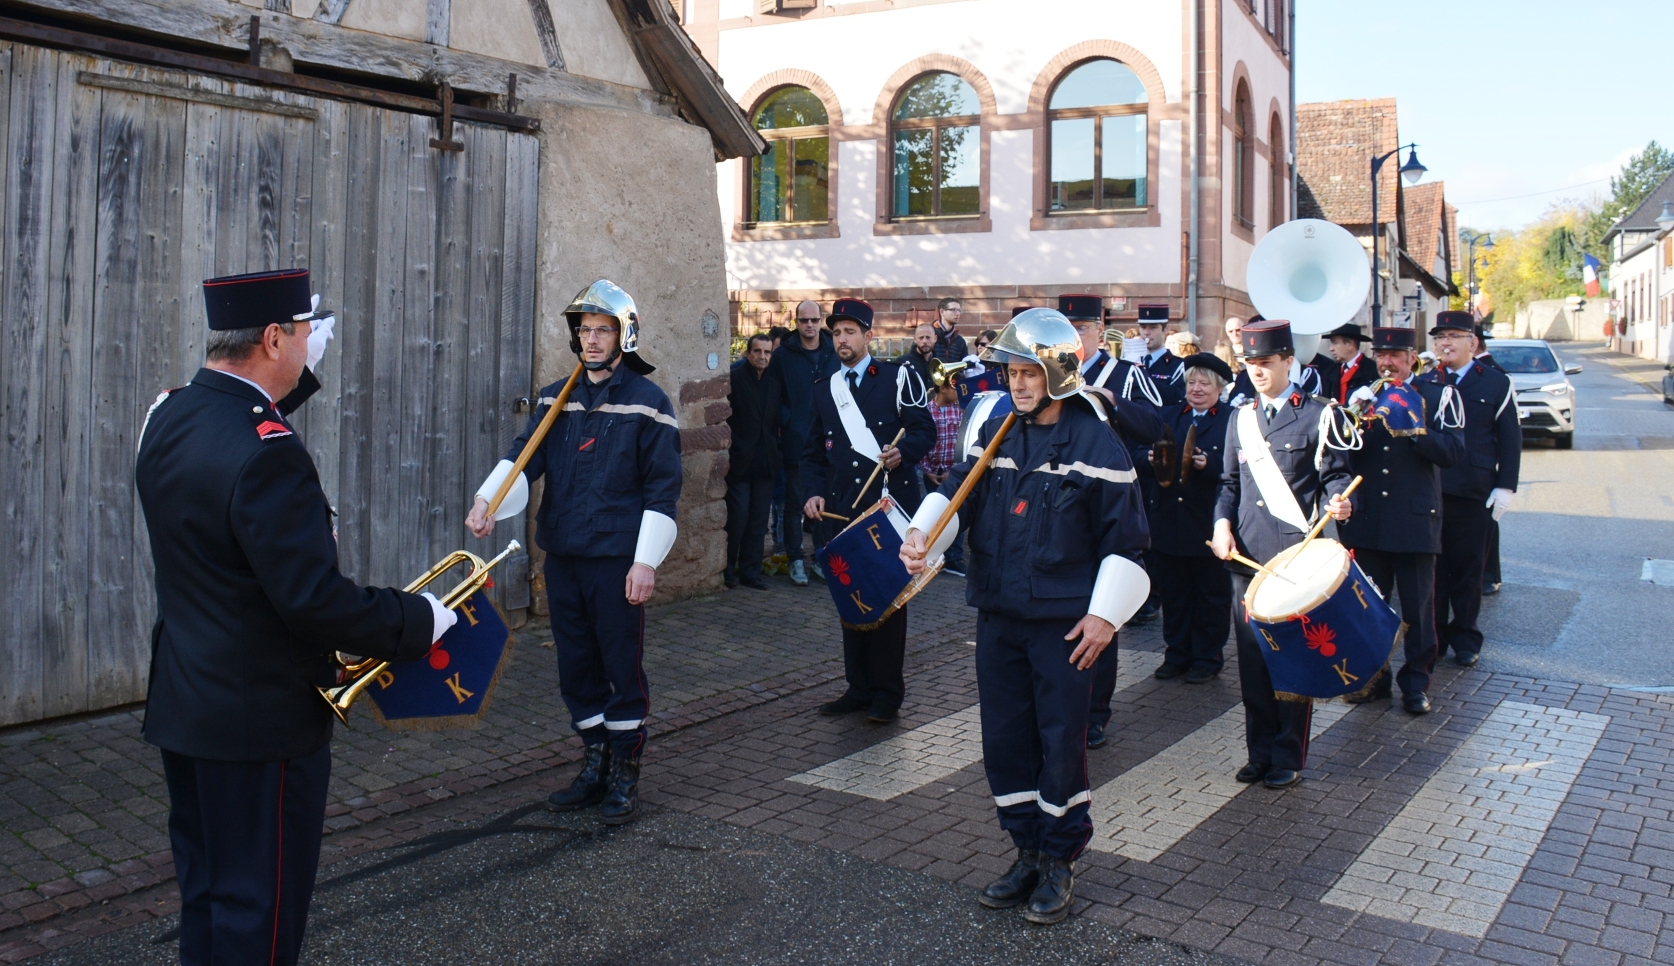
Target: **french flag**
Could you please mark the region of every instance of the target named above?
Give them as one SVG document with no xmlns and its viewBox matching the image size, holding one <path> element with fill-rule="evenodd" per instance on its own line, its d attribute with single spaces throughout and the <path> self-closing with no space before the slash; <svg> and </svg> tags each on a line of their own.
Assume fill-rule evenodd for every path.
<svg viewBox="0 0 1674 966">
<path fill-rule="evenodd" d="M 1585 292 L 1588 297 L 1598 297 L 1600 293 L 1600 285 L 1599 274 L 1600 262 L 1596 257 L 1590 254 L 1584 254 L 1583 261 L 1583 277 L 1585 285 Z"/>
</svg>

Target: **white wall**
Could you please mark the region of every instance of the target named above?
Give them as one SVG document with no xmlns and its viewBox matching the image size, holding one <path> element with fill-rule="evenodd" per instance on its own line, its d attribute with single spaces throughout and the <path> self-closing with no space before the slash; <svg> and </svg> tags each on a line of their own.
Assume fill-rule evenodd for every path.
<svg viewBox="0 0 1674 966">
<path fill-rule="evenodd" d="M 1269 148 L 1282 163 L 1290 147 L 1289 75 L 1285 62 L 1275 55 L 1267 31 L 1239 10 L 1240 0 L 1225 0 L 1223 7 L 1223 67 L 1221 76 L 1223 104 L 1228 112 L 1234 109 L 1236 86 L 1240 77 L 1248 76 L 1255 136 L 1263 143 L 1268 142 L 1275 103 L 1284 132 L 1284 142 Z M 1246 290 L 1247 264 L 1255 245 L 1232 233 L 1235 185 L 1233 181 L 1235 142 L 1230 128 L 1223 139 L 1223 276 L 1227 285 Z M 1271 161 L 1257 154 L 1254 166 L 1253 237 L 1256 242 L 1273 227 L 1268 221 L 1271 204 Z"/>
</svg>

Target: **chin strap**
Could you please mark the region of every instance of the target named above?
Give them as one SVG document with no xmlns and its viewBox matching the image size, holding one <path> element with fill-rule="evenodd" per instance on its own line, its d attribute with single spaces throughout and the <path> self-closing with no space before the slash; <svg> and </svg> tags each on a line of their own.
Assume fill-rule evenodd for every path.
<svg viewBox="0 0 1674 966">
<path fill-rule="evenodd" d="M 583 367 L 589 371 L 599 371 L 607 369 L 613 365 L 622 355 L 620 347 L 617 347 L 607 359 L 597 363 L 582 361 Z"/>
</svg>

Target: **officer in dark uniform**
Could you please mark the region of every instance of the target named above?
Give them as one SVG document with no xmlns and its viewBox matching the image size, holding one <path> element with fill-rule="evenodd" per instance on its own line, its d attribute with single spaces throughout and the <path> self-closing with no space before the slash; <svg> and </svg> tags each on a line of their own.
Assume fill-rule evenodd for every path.
<svg viewBox="0 0 1674 966">
<path fill-rule="evenodd" d="M 937 435 L 934 421 L 927 408 L 927 388 L 910 367 L 873 358 L 867 348 L 873 323 L 873 308 L 862 299 L 837 299 L 827 320 L 839 361 L 838 371 L 814 382 L 812 417 L 800 477 L 811 488 L 823 481 L 819 494 L 809 497 L 803 512 L 816 521 L 826 510 L 850 519 L 876 502 L 885 491 L 909 515 L 918 508 L 922 496 L 913 468 L 935 447 Z M 865 631 L 843 627 L 846 693 L 819 708 L 822 714 L 839 715 L 865 710 L 868 722 L 883 723 L 895 721 L 904 696 L 904 652 L 908 610 L 904 605 L 877 628 Z M 886 470 L 867 486 L 879 461 Z"/>
<path fill-rule="evenodd" d="M 1184 401 L 1184 368 L 1181 360 L 1164 346 L 1169 322 L 1169 306 L 1165 304 L 1143 304 L 1138 307 L 1138 326 L 1140 334 L 1147 341 L 1147 350 L 1140 363 L 1141 368 L 1153 381 L 1165 405 L 1176 405 Z"/>
<path fill-rule="evenodd" d="M 546 475 L 547 481 L 536 517 L 536 542 L 546 553 L 544 572 L 563 699 L 584 745 L 583 766 L 570 785 L 547 798 L 547 808 L 567 812 L 600 803 L 605 825 L 628 824 L 638 812 L 637 787 L 649 708 L 648 683 L 643 669 L 644 605 L 654 592 L 655 574 L 678 536 L 675 518 L 682 480 L 678 423 L 670 399 L 648 376 L 655 369 L 639 352 L 641 320 L 629 294 L 607 279 L 584 288 L 565 310 L 572 346 L 584 370 L 570 398 L 493 518 L 486 509 L 565 383 L 545 386 L 525 428 L 478 492 L 466 524 L 479 538 L 492 532 L 495 520 L 515 515 L 527 505 L 528 485 Z"/>
<path fill-rule="evenodd" d="M 310 357 L 317 363 L 325 339 L 309 350 L 315 312 L 306 269 L 211 279 L 203 283 L 207 318 L 206 361 L 188 386 L 158 396 L 141 431 L 135 475 L 155 565 L 158 617 L 154 626 L 144 738 L 161 749 L 170 800 L 169 833 L 182 904 L 180 951 L 182 963 L 295 963 L 303 940 L 323 829 L 334 713 L 316 688 L 333 684 L 333 651 L 397 660 L 421 657 L 455 620 L 432 595 L 358 586 L 339 573 L 331 510 L 310 456 L 273 399 L 301 400 L 294 392 Z"/>
<path fill-rule="evenodd" d="M 1419 381 L 1453 386 L 1464 404 L 1464 457 L 1442 472 L 1443 513 L 1441 554 L 1437 562 L 1436 611 L 1440 656 L 1451 649 L 1457 664 L 1468 667 L 1477 663 L 1484 638 L 1477 626 L 1491 526 L 1505 511 L 1517 487 L 1521 449 L 1521 435 L 1513 386 L 1507 375 L 1472 356 L 1476 347 L 1475 322 L 1467 311 L 1443 311 L 1429 334 L 1434 338 L 1439 367 L 1419 377 Z"/>
<path fill-rule="evenodd" d="M 1092 836 L 1084 736 L 1094 663 L 1149 592 L 1149 578 L 1134 560 L 1150 541 L 1127 448 L 1081 392 L 1081 345 L 1073 326 L 1056 311 L 1036 308 L 1011 321 L 983 357 L 1005 366 L 1017 420 L 961 510 L 971 518 L 967 601 L 978 610 L 976 665 L 980 696 L 985 768 L 1001 824 L 1019 849 L 1012 869 L 985 890 L 979 901 L 991 909 L 1025 904 L 1024 917 L 1039 924 L 1061 921 L 1073 902 L 1073 864 Z M 914 516 L 901 555 L 914 573 L 944 550 L 959 526 L 956 518 L 926 553 L 926 537 L 976 462 L 968 454 Z M 983 425 L 977 442 L 985 447 L 1002 423 L 997 418 Z"/>
<path fill-rule="evenodd" d="M 1365 480 L 1354 495 L 1355 511 L 1352 520 L 1338 526 L 1340 542 L 1354 551 L 1358 564 L 1389 600 L 1398 592 L 1404 624 L 1404 664 L 1396 676 L 1403 693 L 1403 708 L 1414 715 L 1427 714 L 1432 706 L 1427 694 L 1437 651 L 1435 609 L 1436 559 L 1442 548 L 1442 471 L 1464 457 L 1458 396 L 1447 386 L 1412 379 L 1416 355 L 1416 330 L 1405 328 L 1374 328 L 1373 344 L 1382 378 L 1412 386 L 1422 396 L 1426 412 L 1423 433 L 1394 437 L 1382 420 L 1372 419 L 1363 423 L 1361 448 L 1350 455 L 1351 469 Z M 1388 698 L 1393 693 L 1388 674 L 1381 677 L 1378 687 L 1348 700 L 1353 703 Z M 1366 386 L 1351 397 L 1351 405 L 1362 408 L 1374 390 Z"/>
<path fill-rule="evenodd" d="M 1159 415 L 1164 402 L 1160 391 L 1144 370 L 1127 360 L 1112 356 L 1106 348 L 1103 297 L 1087 294 L 1059 296 L 1059 312 L 1075 327 L 1083 348 L 1082 378 L 1087 389 L 1105 402 L 1115 429 L 1132 455 L 1142 452 L 1161 438 L 1163 423 Z M 1115 643 L 1101 651 L 1094 673 L 1088 728 L 1088 748 L 1100 748 L 1107 742 L 1105 730 L 1112 715 L 1112 703 L 1119 670 L 1119 649 Z M 1154 619 L 1156 608 L 1152 605 L 1149 617 L 1134 616 L 1132 624 Z"/>
<path fill-rule="evenodd" d="M 1221 672 L 1231 613 L 1231 581 L 1228 571 L 1210 550 L 1214 513 L 1221 486 L 1223 448 L 1232 407 L 1220 402 L 1220 393 L 1233 377 L 1230 367 L 1214 355 L 1199 353 L 1185 358 L 1186 401 L 1169 411 L 1175 455 L 1164 461 L 1153 447 L 1135 464 L 1142 479 L 1151 478 L 1146 505 L 1153 545 L 1146 561 L 1161 601 L 1166 656 L 1154 675 L 1162 681 L 1183 676 L 1189 684 L 1205 683 Z M 1185 445 L 1189 436 L 1195 441 L 1189 453 Z M 1169 486 L 1160 486 L 1166 472 Z"/>
<path fill-rule="evenodd" d="M 1341 496 L 1351 479 L 1345 452 L 1328 444 L 1336 435 L 1330 421 L 1338 418 L 1324 397 L 1306 394 L 1290 380 L 1294 349 L 1289 323 L 1278 319 L 1244 324 L 1240 336 L 1255 395 L 1229 421 L 1225 438 L 1222 486 L 1214 514 L 1214 554 L 1230 562 L 1233 550 L 1263 564 L 1302 539 L 1323 512 L 1342 522 L 1353 510 Z M 1249 761 L 1234 777 L 1241 782 L 1282 789 L 1299 783 L 1305 765 L 1311 719 L 1311 703 L 1278 700 L 1260 648 L 1242 604 L 1255 572 L 1231 561 L 1234 618 Z"/>
<path fill-rule="evenodd" d="M 1499 517 L 1503 511 L 1490 519 L 1488 527 L 1488 538 L 1482 587 L 1483 596 L 1490 596 L 1498 593 L 1501 587 L 1500 544 Z M 1486 342 L 1492 337 L 1490 327 L 1485 323 L 1479 323 L 1476 332 L 1477 341 L 1476 360 L 1504 374 L 1506 369 L 1491 355 Z"/>
<path fill-rule="evenodd" d="M 1360 325 L 1353 323 L 1346 323 L 1325 334 L 1329 344 L 1329 356 L 1316 356 L 1315 366 L 1323 385 L 1323 394 L 1342 404 L 1359 387 L 1372 385 L 1379 377 L 1375 361 L 1364 354 L 1360 347 L 1370 339 L 1363 334 Z"/>
</svg>

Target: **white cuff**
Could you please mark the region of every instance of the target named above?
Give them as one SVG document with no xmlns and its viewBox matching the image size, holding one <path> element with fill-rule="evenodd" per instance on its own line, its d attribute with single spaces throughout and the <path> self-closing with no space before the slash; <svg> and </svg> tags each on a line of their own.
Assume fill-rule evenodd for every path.
<svg viewBox="0 0 1674 966">
<path fill-rule="evenodd" d="M 494 514 L 495 521 L 504 520 L 521 512 L 527 507 L 529 491 L 527 478 L 520 472 L 506 498 Z M 501 486 L 514 467 L 514 463 L 509 460 L 501 460 L 479 489 L 475 495 L 491 502 Z"/>
<path fill-rule="evenodd" d="M 678 535 L 678 527 L 673 519 L 657 511 L 644 510 L 634 557 L 635 563 L 645 565 L 655 570 L 666 558 Z"/>
<path fill-rule="evenodd" d="M 444 606 L 433 594 L 426 592 L 421 595 L 430 605 L 433 618 L 433 626 L 432 643 L 438 641 L 457 621 L 457 614 Z"/>
<path fill-rule="evenodd" d="M 909 523 L 908 530 L 918 530 L 928 536 L 950 503 L 947 497 L 939 493 L 931 493 L 925 498 Z M 959 529 L 959 520 L 955 512 L 934 545 L 928 547 L 925 560 L 931 562 L 942 556 L 958 537 Z"/>
<path fill-rule="evenodd" d="M 1105 557 L 1100 566 L 1088 610 L 1089 614 L 1100 617 L 1120 629 L 1133 614 L 1137 612 L 1147 599 L 1151 586 L 1150 578 L 1144 569 L 1129 559 L 1115 554 Z"/>
</svg>

